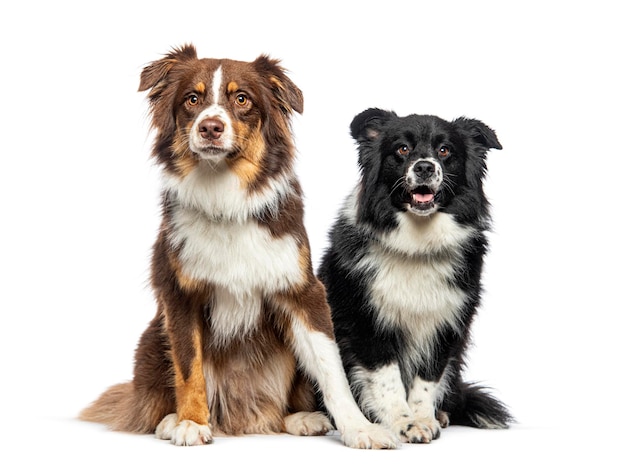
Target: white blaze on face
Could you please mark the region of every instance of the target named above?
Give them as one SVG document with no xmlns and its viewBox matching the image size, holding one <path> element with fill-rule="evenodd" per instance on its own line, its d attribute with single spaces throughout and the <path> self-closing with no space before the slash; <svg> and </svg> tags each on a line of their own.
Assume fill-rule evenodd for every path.
<svg viewBox="0 0 626 470">
<path fill-rule="evenodd" d="M 211 93 L 206 102 L 211 104 L 199 114 L 193 124 L 190 132 L 189 145 L 190 149 L 202 159 L 212 161 L 217 163 L 224 159 L 233 149 L 235 141 L 234 130 L 232 124 L 232 120 L 226 108 L 219 104 L 223 82 L 223 71 L 220 65 L 214 73 L 210 89 Z M 220 132 L 211 134 L 210 127 L 221 128 Z"/>
</svg>

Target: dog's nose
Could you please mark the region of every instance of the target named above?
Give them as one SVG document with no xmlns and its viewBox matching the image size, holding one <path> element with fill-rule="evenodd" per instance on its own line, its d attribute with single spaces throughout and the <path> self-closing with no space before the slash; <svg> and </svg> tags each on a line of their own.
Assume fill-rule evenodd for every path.
<svg viewBox="0 0 626 470">
<path fill-rule="evenodd" d="M 435 171 L 435 167 L 433 163 L 428 161 L 419 161 L 414 165 L 413 170 L 417 177 L 423 180 L 427 180 L 433 175 Z"/>
<path fill-rule="evenodd" d="M 224 123 L 216 118 L 206 118 L 199 123 L 199 132 L 202 138 L 206 139 L 215 140 L 219 139 L 224 131 Z"/>
</svg>

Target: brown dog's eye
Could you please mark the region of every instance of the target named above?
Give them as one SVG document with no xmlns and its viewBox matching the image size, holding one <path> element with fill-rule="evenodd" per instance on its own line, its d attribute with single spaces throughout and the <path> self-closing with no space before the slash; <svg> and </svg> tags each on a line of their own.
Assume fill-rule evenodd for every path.
<svg viewBox="0 0 626 470">
<path fill-rule="evenodd" d="M 199 99 L 197 95 L 193 94 L 188 96 L 186 101 L 188 105 L 192 106 L 196 106 L 199 102 Z"/>
<path fill-rule="evenodd" d="M 438 151 L 438 154 L 440 158 L 444 158 L 448 157 L 450 153 L 450 149 L 446 146 L 441 146 Z"/>
<path fill-rule="evenodd" d="M 248 98 L 245 94 L 241 93 L 238 93 L 236 97 L 236 103 L 240 106 L 245 106 L 248 102 Z"/>
<path fill-rule="evenodd" d="M 397 154 L 401 156 L 407 156 L 410 152 L 409 146 L 403 145 L 397 149 Z"/>
</svg>

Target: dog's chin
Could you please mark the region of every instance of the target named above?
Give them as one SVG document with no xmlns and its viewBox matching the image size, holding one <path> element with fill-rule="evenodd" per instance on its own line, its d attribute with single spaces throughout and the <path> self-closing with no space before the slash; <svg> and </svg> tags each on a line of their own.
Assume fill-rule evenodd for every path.
<svg viewBox="0 0 626 470">
<path fill-rule="evenodd" d="M 195 148 L 191 147 L 194 154 L 199 160 L 214 163 L 216 163 L 226 159 L 231 156 L 231 151 L 221 146 L 212 145 L 208 145 L 201 148 Z"/>
</svg>

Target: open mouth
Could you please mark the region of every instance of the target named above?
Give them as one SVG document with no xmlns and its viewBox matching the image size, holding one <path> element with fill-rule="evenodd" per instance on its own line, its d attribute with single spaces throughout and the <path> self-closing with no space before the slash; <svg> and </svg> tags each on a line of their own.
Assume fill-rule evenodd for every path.
<svg viewBox="0 0 626 470">
<path fill-rule="evenodd" d="M 419 213 L 428 212 L 432 211 L 435 206 L 435 192 L 428 186 L 423 185 L 417 187 L 410 191 L 410 208 Z"/>
</svg>

